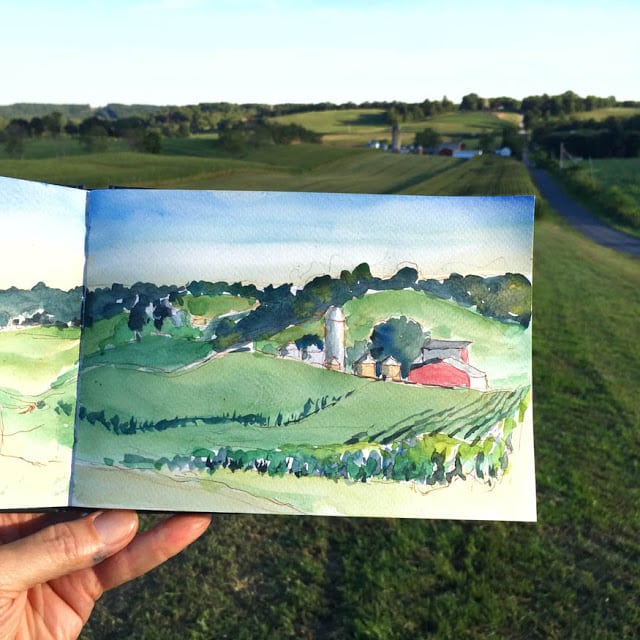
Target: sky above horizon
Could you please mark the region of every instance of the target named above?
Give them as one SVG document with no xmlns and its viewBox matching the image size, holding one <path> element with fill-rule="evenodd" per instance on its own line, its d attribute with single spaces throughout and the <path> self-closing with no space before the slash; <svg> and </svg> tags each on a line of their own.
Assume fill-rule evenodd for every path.
<svg viewBox="0 0 640 640">
<path fill-rule="evenodd" d="M 417 269 L 421 278 L 449 276 L 453 272 L 486 276 L 515 271 L 530 276 L 533 220 L 533 196 L 478 198 L 263 192 L 130 190 L 96 190 L 89 193 L 86 283 L 89 288 L 141 282 L 181 286 L 192 280 L 252 283 L 260 287 L 286 283 L 302 286 L 319 274 L 336 276 L 366 261 L 375 277 L 389 277 L 407 265 Z"/>
<path fill-rule="evenodd" d="M 66 290 L 83 285 L 86 194 L 84 190 L 16 179 L 0 177 L 0 289 L 7 289 L 12 286 L 29 289 L 39 282 L 44 282 L 49 286 Z"/>
<path fill-rule="evenodd" d="M 453 0 L 447 2 L 426 0 L 341 0 L 57 0 L 7 0 L 1 10 L 3 29 L 0 52 L 4 67 L 0 104 L 23 102 L 78 103 L 102 106 L 110 102 L 180 105 L 216 101 L 268 103 L 388 100 L 415 102 L 446 97 L 456 102 L 471 91 L 485 97 L 558 94 L 571 89 L 580 95 L 615 96 L 618 100 L 639 99 L 640 3 L 635 0 L 535 0 L 524 2 Z"/>
</svg>

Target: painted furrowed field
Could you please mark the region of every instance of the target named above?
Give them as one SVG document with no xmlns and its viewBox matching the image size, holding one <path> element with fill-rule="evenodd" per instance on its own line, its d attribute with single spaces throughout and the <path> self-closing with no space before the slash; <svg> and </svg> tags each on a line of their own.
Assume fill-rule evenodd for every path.
<svg viewBox="0 0 640 640">
<path fill-rule="evenodd" d="M 299 364 L 262 356 L 259 366 L 250 354 L 238 354 L 223 365 L 221 361 L 210 363 L 203 373 L 187 373 L 171 417 L 138 411 L 132 417 L 130 404 L 115 400 L 124 387 L 132 390 L 131 400 L 141 397 L 148 398 L 165 394 L 169 381 L 161 376 L 137 371 L 117 371 L 106 368 L 85 373 L 83 383 L 88 390 L 81 394 L 82 405 L 78 455 L 84 460 L 102 461 L 105 456 L 120 459 L 127 453 L 140 453 L 152 457 L 188 455 L 197 447 L 250 447 L 268 450 L 290 445 L 329 446 L 343 447 L 349 443 L 389 443 L 430 433 L 442 433 L 470 442 L 483 438 L 502 419 L 515 416 L 517 407 L 524 398 L 524 390 L 481 393 L 470 390 L 448 390 L 362 380 L 353 376 L 335 375 L 331 384 L 326 383 L 327 372 Z M 272 373 L 281 367 L 298 376 L 269 402 L 255 399 L 257 378 L 263 370 Z M 247 376 L 246 387 L 239 389 L 234 382 L 239 374 Z M 114 402 L 96 403 L 94 397 L 114 397 Z M 206 392 L 215 373 L 216 391 Z M 322 398 L 317 393 L 318 383 L 324 385 Z M 91 410 L 98 405 L 102 416 Z M 255 381 L 251 377 L 251 371 L 257 371 Z"/>
</svg>

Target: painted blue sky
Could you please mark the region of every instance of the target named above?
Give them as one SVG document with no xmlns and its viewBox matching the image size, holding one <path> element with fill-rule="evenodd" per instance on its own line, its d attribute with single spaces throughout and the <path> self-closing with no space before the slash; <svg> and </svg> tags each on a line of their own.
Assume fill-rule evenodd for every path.
<svg viewBox="0 0 640 640">
<path fill-rule="evenodd" d="M 14 286 L 21 288 L 31 288 L 40 281 L 45 281 L 47 285 L 67 290 L 83 284 L 86 192 L 82 190 L 0 177 L 0 288 L 5 289 Z"/>
<path fill-rule="evenodd" d="M 0 102 L 78 102 L 101 106 L 108 102 L 178 104 L 214 101 L 278 103 L 291 102 L 441 99 L 444 94 L 456 102 L 472 91 L 485 97 L 507 95 L 518 98 L 546 92 L 554 95 L 570 89 L 581 95 L 615 96 L 619 99 L 640 99 L 638 68 L 640 57 L 640 2 L 633 0 L 532 0 L 525 2 L 458 0 L 322 0 L 9 0 L 2 3 L 2 34 L 0 54 L 4 69 Z"/>
<path fill-rule="evenodd" d="M 299 286 L 319 274 L 338 275 L 342 269 L 351 269 L 361 262 L 367 262 L 375 275 L 390 276 L 403 266 L 415 266 L 423 277 L 442 277 L 454 272 L 487 275 L 512 271 L 531 274 L 531 241 L 533 205 L 532 197 L 470 198 L 257 192 L 112 190 L 90 192 L 87 284 L 91 287 L 140 281 L 181 285 L 192 279 L 252 282 L 260 286 L 290 282 Z"/>
</svg>

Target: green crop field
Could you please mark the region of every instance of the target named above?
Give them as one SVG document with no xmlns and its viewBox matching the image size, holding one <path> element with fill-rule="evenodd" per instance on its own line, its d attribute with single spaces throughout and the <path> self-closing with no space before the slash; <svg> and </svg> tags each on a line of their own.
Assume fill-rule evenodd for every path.
<svg viewBox="0 0 640 640">
<path fill-rule="evenodd" d="M 330 110 L 299 113 L 275 117 L 274 121 L 283 124 L 295 123 L 317 132 L 325 134 L 349 134 L 357 130 L 364 135 L 374 133 L 386 128 L 384 109 L 351 109 L 349 110 Z"/>
<path fill-rule="evenodd" d="M 612 158 L 610 159 L 600 159 L 592 161 L 594 179 L 606 187 L 616 187 L 622 192 L 630 197 L 637 208 L 640 209 L 640 158 Z"/>
<path fill-rule="evenodd" d="M 556 176 L 566 189 L 596 215 L 611 225 L 627 233 L 640 237 L 640 158 L 609 158 L 590 160 L 576 164 L 566 171 L 556 171 Z"/>
<path fill-rule="evenodd" d="M 115 433 L 84 419 L 80 429 L 78 455 L 84 460 L 102 461 L 105 456 L 121 459 L 125 453 L 141 453 L 154 457 L 189 454 L 195 447 L 253 447 L 271 449 L 288 445 L 341 445 L 352 439 L 367 441 L 375 436 L 380 441 L 400 430 L 406 438 L 412 424 L 416 434 L 440 430 L 472 429 L 479 421 L 473 414 L 483 415 L 492 407 L 491 411 L 511 413 L 520 396 L 511 392 L 497 391 L 485 394 L 471 390 L 438 389 L 373 381 L 322 370 L 299 363 L 252 354 L 233 354 L 221 360 L 210 362 L 195 373 L 185 374 L 179 382 L 180 395 L 171 414 L 194 419 L 168 431 L 150 430 L 129 435 Z M 156 374 L 100 368 L 83 374 L 81 402 L 90 414 L 91 405 L 104 407 L 105 417 L 119 416 L 121 425 L 136 411 L 140 423 L 147 420 L 156 422 L 167 417 L 161 413 L 136 410 L 136 398 L 164 398 L 170 383 L 173 390 L 177 381 Z M 275 424 L 276 415 L 295 416 L 295 420 L 281 427 L 264 427 L 240 424 L 230 419 L 216 423 L 199 420 L 198 416 L 218 416 L 231 413 L 246 414 L 262 414 Z M 317 400 L 319 387 L 329 401 L 325 408 L 302 418 L 298 417 L 308 399 Z M 280 392 L 267 400 L 269 388 L 263 391 L 265 373 L 272 375 L 276 372 L 290 377 L 276 389 Z M 128 398 L 117 398 L 124 388 L 131 390 Z M 238 376 L 247 381 L 241 389 L 237 387 Z M 114 401 L 96 402 L 95 398 L 107 396 Z M 458 404 L 454 412 L 450 409 L 453 399 Z M 497 419 L 484 423 L 488 429 Z M 211 385 L 212 375 L 216 381 L 215 387 Z M 477 427 L 473 437 L 480 436 Z M 442 423 L 446 413 L 447 423 Z"/>
<path fill-rule="evenodd" d="M 412 123 L 412 128 L 406 130 L 421 130 L 427 126 L 434 128 L 443 135 L 454 136 L 461 134 L 479 134 L 490 131 L 498 133 L 506 123 L 494 113 L 490 112 L 477 111 L 479 112 L 455 112 L 442 114 L 428 119 L 422 123 Z"/>
<path fill-rule="evenodd" d="M 586 241 L 546 209 L 535 225 L 533 350 L 538 524 L 236 515 L 216 515 L 208 533 L 188 550 L 147 576 L 104 595 L 81 638 L 174 639 L 177 633 L 195 640 L 214 637 L 403 639 L 410 638 L 636 638 L 640 622 L 639 538 L 640 406 L 636 398 L 640 380 L 640 343 L 636 337 L 640 306 L 640 271 L 637 261 Z M 330 190 L 390 191 L 403 184 L 403 171 L 422 158 L 397 157 L 373 176 L 366 149 L 326 164 L 314 164 L 315 149 L 307 149 L 309 170 L 303 176 L 286 167 L 254 165 L 251 160 L 217 159 L 170 156 L 153 157 L 130 153 L 22 161 L 0 160 L 0 173 L 73 184 L 135 184 L 143 186 L 299 188 L 303 187 Z M 480 158 L 463 164 L 452 160 L 436 175 L 403 186 L 412 193 L 535 193 L 526 171 L 514 160 Z M 146 527 L 158 517 L 146 516 Z M 102 160 L 107 179 L 99 173 Z"/>
<path fill-rule="evenodd" d="M 593 119 L 597 121 L 604 120 L 610 117 L 628 118 L 629 117 L 640 113 L 640 109 L 632 107 L 608 107 L 610 108 L 593 109 L 595 110 L 575 113 L 571 116 L 581 120 L 588 120 Z"/>
<path fill-rule="evenodd" d="M 295 123 L 314 131 L 324 134 L 324 143 L 332 145 L 362 145 L 373 139 L 391 141 L 391 125 L 385 122 L 385 111 L 376 109 L 355 109 L 351 110 L 329 110 L 294 114 L 273 118 L 281 124 Z M 418 121 L 399 123 L 403 144 L 412 144 L 415 133 L 423 130 L 428 127 L 436 129 L 448 140 L 461 136 L 477 135 L 487 132 L 499 132 L 506 122 L 495 114 L 487 112 L 452 112 Z"/>
</svg>

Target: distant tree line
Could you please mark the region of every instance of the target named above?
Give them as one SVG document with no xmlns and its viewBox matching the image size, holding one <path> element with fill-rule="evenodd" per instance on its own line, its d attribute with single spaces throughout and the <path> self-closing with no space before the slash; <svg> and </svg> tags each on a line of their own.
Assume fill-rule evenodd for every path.
<svg viewBox="0 0 640 640">
<path fill-rule="evenodd" d="M 30 289 L 19 289 L 15 287 L 0 291 L 0 327 L 15 326 L 19 325 L 26 326 L 80 326 L 83 287 L 76 287 L 68 291 L 47 287 L 44 283 L 40 282 Z"/>
<path fill-rule="evenodd" d="M 294 142 L 321 142 L 322 135 L 295 124 L 282 125 L 265 119 L 266 110 L 257 108 L 248 109 L 234 105 L 219 105 L 221 110 L 211 111 L 197 107 L 172 108 L 161 112 L 148 115 L 130 115 L 113 119 L 103 114 L 95 114 L 78 121 L 65 118 L 60 111 L 42 116 L 34 116 L 30 119 L 19 117 L 11 119 L 0 132 L 0 140 L 11 157 L 22 157 L 29 141 L 45 137 L 56 139 L 62 136 L 75 137 L 87 152 L 100 152 L 106 150 L 110 140 L 125 140 L 132 150 L 148 153 L 161 153 L 164 138 L 187 138 L 193 133 L 219 133 L 219 145 L 225 150 L 236 151 L 246 147 L 256 147 L 268 144 L 290 144 Z"/>
<path fill-rule="evenodd" d="M 314 111 L 355 109 L 379 109 L 384 112 L 383 119 L 388 124 L 422 121 L 443 113 L 486 110 L 523 113 L 525 128 L 532 130 L 581 112 L 586 112 L 605 107 L 639 107 L 640 102 L 629 101 L 619 102 L 612 96 L 604 98 L 591 95 L 583 98 L 570 90 L 558 95 L 533 95 L 520 100 L 505 96 L 488 98 L 473 93 L 465 94 L 457 106 L 445 96 L 440 100 L 426 99 L 420 102 L 378 101 L 334 103 L 330 102 L 298 104 L 294 103 L 276 104 L 213 102 L 182 106 L 131 105 L 113 104 L 94 110 L 87 105 L 47 105 L 19 104 L 0 107 L 0 140 L 10 155 L 21 157 L 29 140 L 44 137 L 75 136 L 88 151 L 100 151 L 106 148 L 110 139 L 125 139 L 134 150 L 152 153 L 161 152 L 163 138 L 184 137 L 198 133 L 220 133 L 223 148 L 231 150 L 248 146 L 259 146 L 263 144 L 287 144 L 294 141 L 318 142 L 318 135 L 295 125 L 278 125 L 268 120 L 277 116 Z"/>
<path fill-rule="evenodd" d="M 571 91 L 567 91 L 561 94 L 551 96 L 547 94 L 528 96 L 521 100 L 505 96 L 497 97 L 482 97 L 476 93 L 470 93 L 463 96 L 460 103 L 456 105 L 445 97 L 440 101 L 425 100 L 417 103 L 411 103 L 395 101 L 385 106 L 387 123 L 397 123 L 419 121 L 444 113 L 456 111 L 499 111 L 521 113 L 524 117 L 524 124 L 527 129 L 533 129 L 546 122 L 563 118 L 578 113 L 613 107 L 640 107 L 640 101 L 617 101 L 614 96 L 600 97 L 590 95 L 584 98 Z"/>
<path fill-rule="evenodd" d="M 545 123 L 537 127 L 532 134 L 532 141 L 537 147 L 554 156 L 558 156 L 560 145 L 564 144 L 565 148 L 570 154 L 581 157 L 601 158 L 620 157 L 638 157 L 640 153 L 640 114 L 624 118 L 611 116 L 602 121 L 578 119 L 571 119 Z"/>
<path fill-rule="evenodd" d="M 322 134 L 309 130 L 302 126 L 293 123 L 289 124 L 281 124 L 263 119 L 258 119 L 228 124 L 224 123 L 221 127 L 218 139 L 219 146 L 226 151 L 237 152 L 249 147 L 255 148 L 273 145 L 286 145 L 297 142 L 322 143 Z"/>
<path fill-rule="evenodd" d="M 392 102 L 385 107 L 386 111 L 385 118 L 387 123 L 392 124 L 398 124 L 408 122 L 420 121 L 444 113 L 452 112 L 457 109 L 456 105 L 445 96 L 439 101 L 426 99 L 419 103 L 409 103 L 397 101 Z"/>
</svg>

